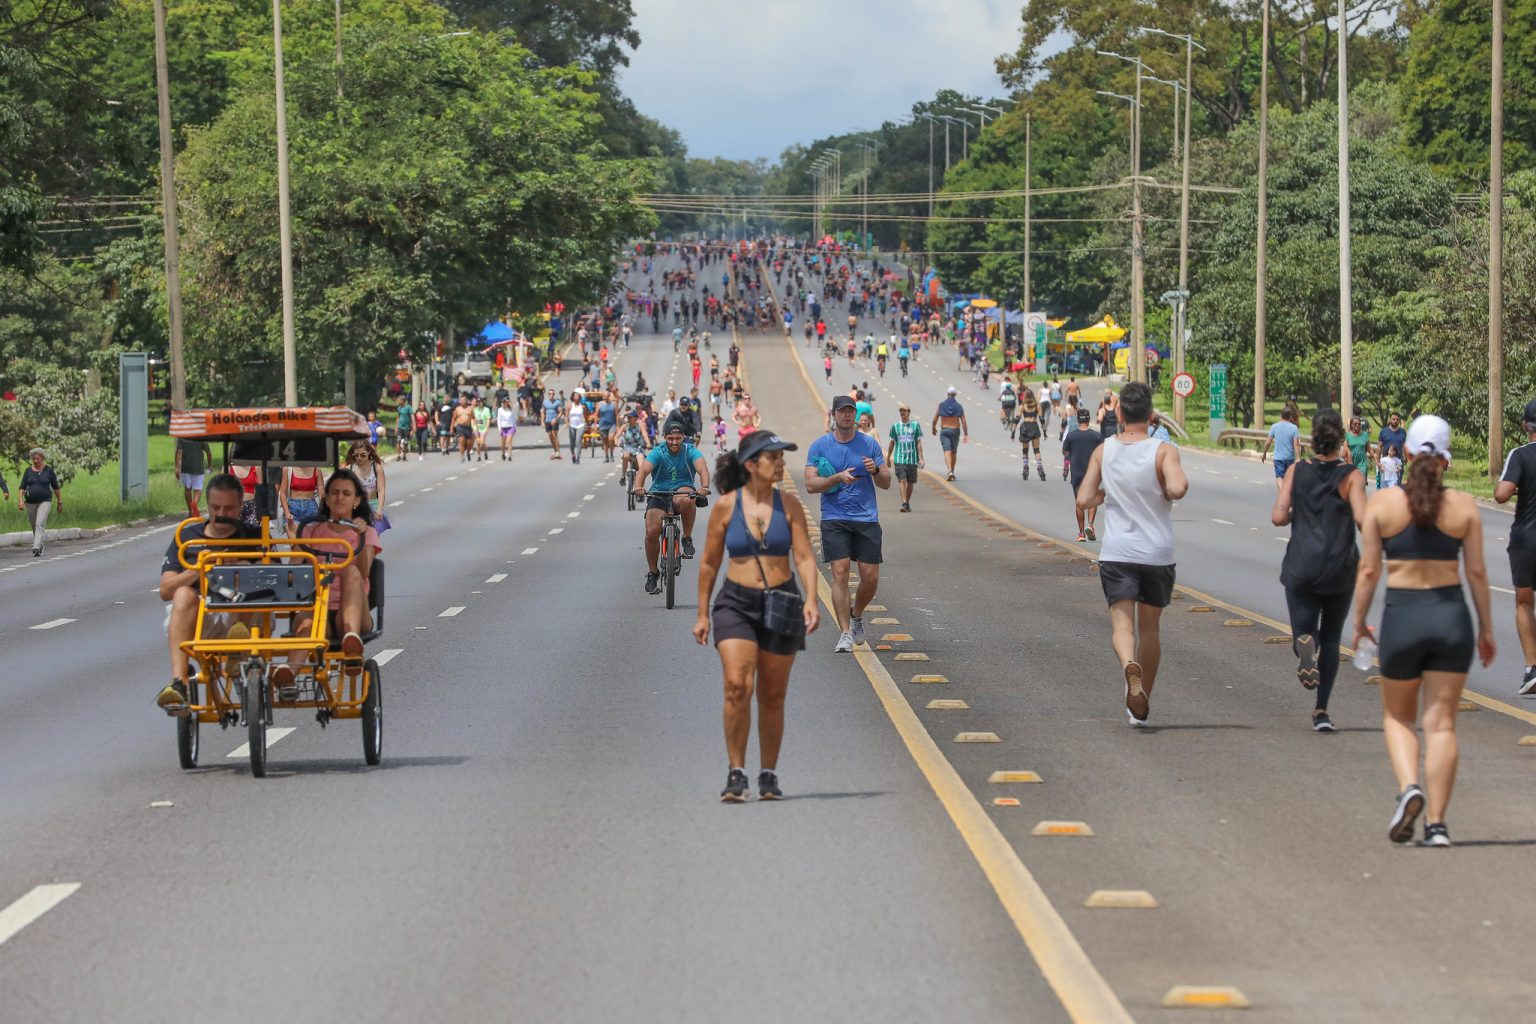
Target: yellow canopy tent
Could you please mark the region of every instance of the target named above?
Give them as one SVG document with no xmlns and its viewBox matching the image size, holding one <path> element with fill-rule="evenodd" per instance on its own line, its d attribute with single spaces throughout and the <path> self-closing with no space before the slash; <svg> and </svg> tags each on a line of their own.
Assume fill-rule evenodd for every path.
<svg viewBox="0 0 1536 1024">
<path fill-rule="evenodd" d="M 1068 343 L 1083 344 L 1110 344 L 1122 339 L 1128 331 L 1116 325 L 1113 317 L 1107 316 L 1096 325 L 1066 334 L 1065 339 Z"/>
</svg>

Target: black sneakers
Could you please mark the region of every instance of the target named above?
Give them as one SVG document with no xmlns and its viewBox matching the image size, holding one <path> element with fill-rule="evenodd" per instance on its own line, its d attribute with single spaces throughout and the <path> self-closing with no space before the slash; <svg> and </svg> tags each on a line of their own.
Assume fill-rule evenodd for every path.
<svg viewBox="0 0 1536 1024">
<path fill-rule="evenodd" d="M 1317 688 L 1320 684 L 1320 673 L 1318 667 L 1318 652 L 1316 639 L 1308 633 L 1295 638 L 1294 647 L 1298 660 L 1297 676 L 1299 681 L 1304 688 L 1309 690 Z"/>
<path fill-rule="evenodd" d="M 1425 801 L 1424 793 L 1418 785 L 1412 784 L 1404 789 L 1397 799 L 1397 803 L 1389 825 L 1389 838 L 1392 842 L 1402 844 L 1412 840 L 1415 820 L 1422 811 Z"/>
<path fill-rule="evenodd" d="M 1536 695 L 1536 665 L 1528 666 L 1524 672 L 1521 684 L 1517 691 L 1520 696 L 1529 696 Z"/>
<path fill-rule="evenodd" d="M 1452 843 L 1447 827 L 1444 823 L 1425 823 L 1423 846 L 1431 847 L 1450 847 Z"/>
<path fill-rule="evenodd" d="M 726 786 L 721 795 L 721 802 L 744 802 L 749 788 L 749 781 L 745 772 L 740 769 L 733 768 L 729 770 Z"/>
<path fill-rule="evenodd" d="M 765 769 L 759 772 L 758 781 L 758 786 L 760 800 L 780 800 L 784 798 L 778 783 L 776 773 Z"/>
<path fill-rule="evenodd" d="M 1336 731 L 1335 727 L 1326 711 L 1315 711 L 1312 720 L 1312 727 L 1314 731 L 1321 733 L 1332 733 Z"/>
<path fill-rule="evenodd" d="M 694 543 L 691 537 L 684 536 L 681 541 L 682 557 L 686 559 L 691 559 L 695 557 L 695 550 Z"/>
<path fill-rule="evenodd" d="M 660 576 L 660 572 L 647 572 L 645 582 L 645 592 L 651 595 L 655 595 L 661 593 Z"/>
</svg>

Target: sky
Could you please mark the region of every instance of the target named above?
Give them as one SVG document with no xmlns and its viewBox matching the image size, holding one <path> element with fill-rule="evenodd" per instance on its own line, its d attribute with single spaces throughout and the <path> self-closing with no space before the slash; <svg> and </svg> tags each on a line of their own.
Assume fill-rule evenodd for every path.
<svg viewBox="0 0 1536 1024">
<path fill-rule="evenodd" d="M 622 87 L 641 112 L 682 133 L 691 157 L 777 158 L 786 147 L 858 128 L 871 128 L 909 112 L 912 104 L 948 87 L 973 96 L 1001 97 L 1006 94 L 995 72 L 995 57 L 1018 47 L 1022 0 L 780 0 L 740 4 L 726 0 L 633 0 L 636 27 L 642 41 L 622 75 Z"/>
</svg>

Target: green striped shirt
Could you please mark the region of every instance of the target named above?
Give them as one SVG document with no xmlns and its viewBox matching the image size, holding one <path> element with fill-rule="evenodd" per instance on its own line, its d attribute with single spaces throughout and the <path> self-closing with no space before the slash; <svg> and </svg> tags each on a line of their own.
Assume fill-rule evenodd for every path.
<svg viewBox="0 0 1536 1024">
<path fill-rule="evenodd" d="M 892 424 L 889 436 L 895 443 L 892 461 L 896 464 L 916 464 L 918 460 L 918 440 L 921 436 L 922 429 L 920 424 L 912 420 L 904 422 L 898 420 Z"/>
</svg>

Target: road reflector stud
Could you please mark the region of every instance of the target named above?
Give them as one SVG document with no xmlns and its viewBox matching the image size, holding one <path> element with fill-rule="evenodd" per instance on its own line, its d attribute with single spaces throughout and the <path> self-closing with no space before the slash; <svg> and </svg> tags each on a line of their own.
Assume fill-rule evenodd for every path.
<svg viewBox="0 0 1536 1024">
<path fill-rule="evenodd" d="M 1214 611 L 1213 607 L 1202 605 L 1195 606 L 1191 606 L 1189 610 L 1192 613 L 1210 613 Z"/>
<path fill-rule="evenodd" d="M 948 678 L 942 675 L 932 674 L 919 674 L 911 677 L 911 683 L 926 684 L 949 683 Z"/>
<path fill-rule="evenodd" d="M 1005 807 L 1016 807 L 1020 806 L 1020 802 L 1017 798 L 1007 797 L 996 797 L 991 801 L 994 806 Z"/>
<path fill-rule="evenodd" d="M 1000 738 L 993 732 L 962 732 L 955 735 L 954 742 L 959 743 L 1001 743 Z"/>
<path fill-rule="evenodd" d="M 878 625 L 900 625 L 899 619 L 892 617 L 877 617 L 871 619 L 871 624 Z"/>
<path fill-rule="evenodd" d="M 991 773 L 988 778 L 988 782 L 994 784 L 1021 783 L 1043 783 L 1042 779 L 1036 772 L 1027 770 L 999 770 Z"/>
<path fill-rule="evenodd" d="M 1045 820 L 1037 823 L 1032 830 L 1032 835 L 1039 836 L 1077 836 L 1090 837 L 1095 835 L 1094 831 L 1086 823 L 1077 821 L 1057 821 Z"/>
<path fill-rule="evenodd" d="M 1184 600 L 1184 596 L 1177 591 L 1173 591 L 1170 596 L 1170 600 L 1175 601 L 1179 601 Z"/>
<path fill-rule="evenodd" d="M 1235 618 L 1222 621 L 1225 627 L 1249 627 L 1255 624 L 1252 620 L 1244 618 Z"/>
<path fill-rule="evenodd" d="M 150 803 L 148 807 L 152 809 L 156 809 L 169 808 L 174 806 L 173 801 L 163 800 L 157 800 Z"/>
<path fill-rule="evenodd" d="M 1161 1005 L 1167 1008 L 1249 1009 L 1251 1004 L 1241 991 L 1234 987 L 1208 986 L 1175 986 L 1162 998 Z"/>
<path fill-rule="evenodd" d="M 1367 675 L 1364 681 L 1367 685 L 1380 685 L 1383 679 L 1383 677 L 1379 675 Z"/>
<path fill-rule="evenodd" d="M 915 652 L 906 652 L 897 654 L 895 660 L 900 661 L 921 661 L 925 662 L 930 659 L 925 653 Z"/>
<path fill-rule="evenodd" d="M 1277 635 L 1267 636 L 1262 641 L 1268 645 L 1274 645 L 1287 644 L 1291 642 L 1292 638 L 1288 636 Z"/>
<path fill-rule="evenodd" d="M 1474 712 L 1480 710 L 1480 706 L 1474 702 L 1467 700 L 1463 700 L 1458 703 L 1458 712 Z"/>
<path fill-rule="evenodd" d="M 1149 892 L 1142 890 L 1097 890 L 1089 896 L 1084 905 L 1089 908 L 1110 909 L 1156 909 L 1159 905 L 1156 900 Z"/>
<path fill-rule="evenodd" d="M 875 604 L 871 604 L 866 606 L 864 610 L 866 613 L 871 612 L 883 612 L 888 611 L 887 606 Z"/>
<path fill-rule="evenodd" d="M 1038 548 L 1049 548 L 1054 546 L 1054 542 L 1046 541 L 1036 543 Z"/>
<path fill-rule="evenodd" d="M 892 650 L 892 646 L 889 644 L 879 644 L 875 646 L 875 650 L 880 651 L 888 651 Z"/>
<path fill-rule="evenodd" d="M 925 707 L 930 710 L 966 710 L 971 707 L 966 701 L 959 699 L 936 699 L 930 701 Z"/>
<path fill-rule="evenodd" d="M 1536 735 L 1529 735 L 1521 737 L 1517 742 L 1517 745 L 1524 746 L 1536 746 Z"/>
<path fill-rule="evenodd" d="M 912 640 L 912 635 L 903 633 L 887 633 L 880 638 L 884 641 L 893 642 L 908 642 Z"/>
</svg>

